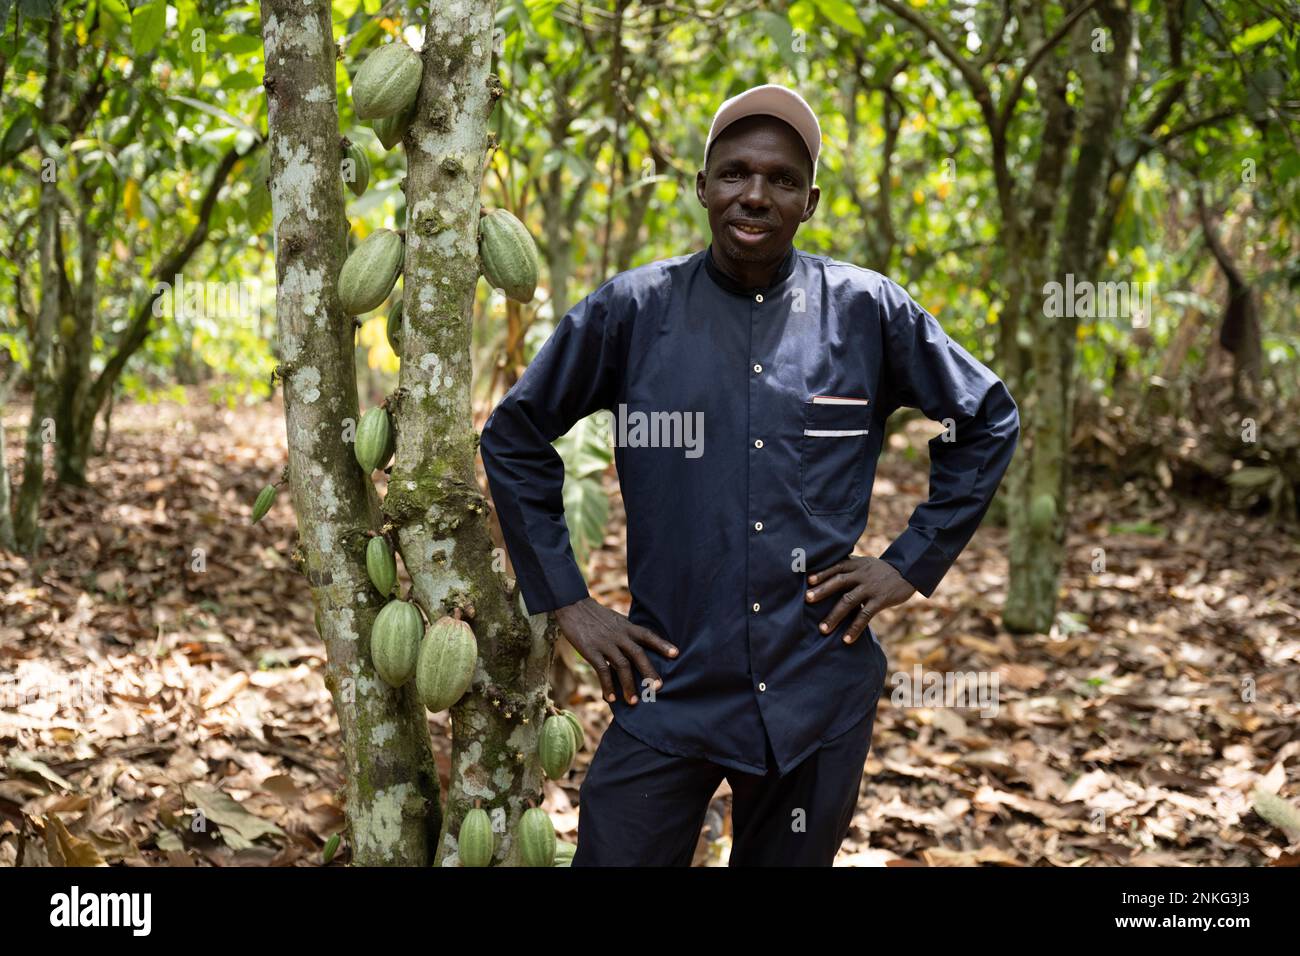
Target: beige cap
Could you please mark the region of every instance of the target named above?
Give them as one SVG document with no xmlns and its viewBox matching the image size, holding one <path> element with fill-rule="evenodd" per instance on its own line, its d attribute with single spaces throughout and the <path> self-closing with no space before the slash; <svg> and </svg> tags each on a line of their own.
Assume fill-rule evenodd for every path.
<svg viewBox="0 0 1300 956">
<path fill-rule="evenodd" d="M 821 130 L 816 116 L 806 101 L 794 90 L 778 84 L 766 84 L 751 88 L 725 101 L 716 112 L 706 141 L 704 154 L 706 158 L 711 144 L 725 128 L 743 117 L 758 114 L 777 117 L 792 126 L 804 141 L 812 161 L 812 184 L 816 183 L 816 173 L 821 141 Z"/>
</svg>

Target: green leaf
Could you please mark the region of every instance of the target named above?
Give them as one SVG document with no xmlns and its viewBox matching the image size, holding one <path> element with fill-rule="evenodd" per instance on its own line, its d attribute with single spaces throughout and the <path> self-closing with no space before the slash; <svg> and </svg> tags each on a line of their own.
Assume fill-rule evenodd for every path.
<svg viewBox="0 0 1300 956">
<path fill-rule="evenodd" d="M 866 35 L 865 28 L 853 5 L 847 0 L 813 0 L 814 6 L 831 22 L 852 34 L 861 37 Z"/>
<path fill-rule="evenodd" d="M 137 55 L 143 55 L 152 51 L 161 39 L 166 23 L 166 3 L 162 0 L 149 0 L 144 4 L 138 7 L 132 12 L 131 25 L 131 34 L 132 46 Z"/>
<path fill-rule="evenodd" d="M 251 132 L 255 135 L 259 135 L 257 130 L 249 124 L 219 107 L 188 97 L 180 95 L 172 95 L 171 99 L 184 103 L 209 114 L 236 128 Z"/>
<path fill-rule="evenodd" d="M 185 52 L 193 83 L 196 88 L 201 85 L 205 69 L 205 54 L 203 49 L 195 50 L 196 46 L 204 46 L 199 41 L 204 35 L 200 32 L 200 39 L 194 36 L 195 31 L 204 30 L 193 0 L 183 0 L 178 4 L 179 18 L 180 42 Z"/>
<path fill-rule="evenodd" d="M 24 112 L 19 114 L 10 124 L 4 135 L 3 139 L 0 143 L 0 160 L 7 161 L 11 153 L 16 150 L 18 145 L 28 134 L 32 127 L 32 121 L 30 115 Z"/>
<path fill-rule="evenodd" d="M 1238 53 L 1265 42 L 1271 38 L 1280 30 L 1282 25 L 1279 19 L 1273 18 L 1250 27 L 1235 37 L 1231 44 L 1232 51 Z"/>
</svg>

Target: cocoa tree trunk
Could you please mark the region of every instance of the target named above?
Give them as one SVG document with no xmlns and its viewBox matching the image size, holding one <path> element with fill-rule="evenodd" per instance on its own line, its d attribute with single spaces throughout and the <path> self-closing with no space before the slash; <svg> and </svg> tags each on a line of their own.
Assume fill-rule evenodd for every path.
<svg viewBox="0 0 1300 956">
<path fill-rule="evenodd" d="M 80 274 L 71 308 L 65 310 L 73 319 L 72 335 L 62 335 L 63 355 L 56 419 L 59 440 L 56 444 L 56 473 L 59 483 L 85 485 L 90 435 L 82 433 L 80 411 L 86 404 L 91 384 L 91 366 L 96 296 L 96 271 L 99 248 L 91 215 L 95 205 L 93 184 L 87 179 L 78 191 L 78 255 Z"/>
<path fill-rule="evenodd" d="M 47 441 L 58 440 L 52 429 L 57 385 L 53 372 L 53 340 L 61 309 L 62 277 L 57 259 L 60 201 L 57 178 L 61 170 L 57 156 L 51 156 L 42 149 L 40 168 L 41 188 L 38 210 L 38 234 L 41 298 L 33 332 L 29 375 L 33 385 L 33 404 L 25 442 L 23 480 L 15 507 L 14 528 L 17 545 L 27 554 L 34 554 L 40 544 L 39 512 L 44 490 L 44 452 Z M 61 113 L 65 96 L 63 77 L 59 64 L 62 26 L 60 15 L 55 11 L 50 22 L 47 52 L 48 69 L 43 98 L 43 122 L 52 124 Z"/>
<path fill-rule="evenodd" d="M 19 367 L 15 364 L 5 364 L 0 372 L 0 549 L 16 551 L 17 547 L 11 508 L 12 502 L 11 485 L 7 462 L 7 451 L 5 431 L 3 425 L 3 410 L 8 400 L 10 392 L 17 378 Z"/>
<path fill-rule="evenodd" d="M 347 779 L 347 813 L 353 864 L 427 866 L 441 822 L 438 778 L 431 751 L 427 716 L 411 684 L 395 691 L 377 677 L 370 662 L 369 641 L 374 617 L 385 602 L 370 582 L 363 560 L 369 532 L 380 531 L 381 518 L 375 486 L 357 463 L 344 428 L 359 419 L 354 361 L 354 323 L 337 302 L 336 281 L 344 256 L 345 213 L 340 183 L 341 147 L 335 91 L 336 50 L 328 0 L 263 0 L 262 6 L 277 282 L 277 316 L 289 451 L 288 476 L 298 523 L 299 549 L 320 618 L 328 658 L 326 683 L 332 693 L 343 737 Z"/>
<path fill-rule="evenodd" d="M 1069 505 L 1069 455 L 1073 418 L 1077 316 L 1047 317 L 1039 283 L 1026 289 L 1028 322 L 1035 327 L 1031 348 L 1027 403 L 1034 413 L 1026 417 L 1016 472 L 1010 479 L 1011 578 L 1003 621 L 1011 631 L 1046 632 L 1055 620 L 1060 574 L 1064 565 Z M 1110 2 L 1098 2 L 1095 10 L 1106 27 L 1112 48 L 1105 62 L 1089 50 L 1090 34 L 1081 30 L 1068 42 L 1068 64 L 1047 63 L 1041 72 L 1060 88 L 1060 98 L 1050 107 L 1043 156 L 1061 149 L 1051 160 L 1064 168 L 1072 140 L 1076 148 L 1063 217 L 1054 214 L 1064 169 L 1036 187 L 1034 196 L 1051 197 L 1051 214 L 1040 219 L 1022 262 L 1039 264 L 1038 280 L 1047 249 L 1059 248 L 1053 279 L 1063 284 L 1070 273 L 1081 281 L 1098 282 L 1104 277 L 1088 270 L 1097 261 L 1098 212 L 1103 206 L 1106 165 L 1130 90 L 1129 51 L 1133 33 L 1130 13 Z M 1066 120 L 1075 110 L 1064 105 L 1065 66 L 1082 79 L 1078 117 L 1059 128 L 1055 120 Z M 1050 497 L 1056 519 L 1046 522 L 1031 520 Z"/>
<path fill-rule="evenodd" d="M 466 812 L 479 800 L 501 835 L 493 862 L 512 865 L 520 859 L 515 833 L 520 816 L 541 791 L 542 777 L 536 756 L 538 734 L 548 711 L 548 674 L 556 636 L 543 613 L 529 618 L 518 595 L 495 568 L 485 500 L 478 489 L 475 466 L 478 442 L 471 411 L 471 325 L 473 298 L 478 277 L 477 240 L 481 185 L 487 151 L 488 118 L 501 89 L 490 68 L 494 3 L 449 7 L 436 5 L 426 28 L 423 52 L 424 72 L 415 118 L 405 138 L 408 172 L 405 186 L 408 212 L 403 284 L 406 322 L 402 343 L 400 386 L 391 403 L 398 448 L 384 508 L 398 532 L 399 546 L 419 603 L 435 618 L 460 607 L 475 632 L 480 654 L 471 688 L 451 710 L 453 739 L 452 768 L 436 865 L 458 863 L 456 834 Z"/>
</svg>

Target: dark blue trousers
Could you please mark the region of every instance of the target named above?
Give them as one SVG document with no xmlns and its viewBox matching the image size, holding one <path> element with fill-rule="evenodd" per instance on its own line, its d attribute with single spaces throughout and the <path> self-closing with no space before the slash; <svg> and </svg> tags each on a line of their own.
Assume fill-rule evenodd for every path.
<svg viewBox="0 0 1300 956">
<path fill-rule="evenodd" d="M 775 759 L 768 746 L 768 774 L 760 775 L 734 770 L 703 759 L 673 756 L 650 747 L 612 721 L 602 738 L 579 792 L 578 842 L 572 866 L 690 866 L 709 804 L 722 779 L 727 779 L 733 792 L 731 866 L 831 866 L 849 828 L 857 803 L 876 710 L 873 705 L 857 726 L 824 744 L 783 777 L 777 776 Z"/>
</svg>

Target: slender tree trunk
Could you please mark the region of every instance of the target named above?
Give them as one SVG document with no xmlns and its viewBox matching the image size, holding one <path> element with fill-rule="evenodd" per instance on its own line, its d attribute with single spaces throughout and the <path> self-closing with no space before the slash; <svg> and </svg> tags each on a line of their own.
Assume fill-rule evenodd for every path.
<svg viewBox="0 0 1300 956">
<path fill-rule="evenodd" d="M 415 120 L 406 136 L 408 213 L 404 275 L 407 327 L 403 337 L 400 387 L 391 404 L 397 429 L 397 456 L 384 509 L 398 531 L 401 552 L 420 604 L 435 617 L 461 607 L 478 640 L 479 660 L 470 690 L 451 710 L 453 741 L 451 781 L 436 864 L 453 865 L 458 861 L 456 834 L 467 811 L 479 800 L 501 834 L 495 862 L 517 863 L 520 851 L 513 837 L 521 814 L 540 793 L 543 778 L 535 755 L 540 727 L 548 712 L 548 676 L 555 636 L 543 614 L 527 617 L 518 594 L 495 568 L 486 507 L 475 477 L 477 441 L 471 410 L 471 316 L 477 276 L 477 228 L 489 116 L 501 88 L 490 71 L 494 3 L 451 8 L 436 6 L 427 27 L 423 51 L 424 76 Z"/>
<path fill-rule="evenodd" d="M 56 423 L 59 440 L 56 444 L 56 473 L 60 483 L 86 485 L 86 470 L 94 419 L 90 419 L 91 430 L 83 429 L 83 418 L 79 413 L 87 401 L 91 383 L 90 366 L 92 352 L 97 282 L 96 269 L 99 248 L 90 215 L 94 205 L 94 187 L 88 183 L 79 190 L 78 251 L 80 275 L 71 309 L 63 310 L 74 319 L 70 335 L 62 335 L 64 359 L 60 377 Z"/>
<path fill-rule="evenodd" d="M 35 325 L 31 355 L 30 375 L 33 386 L 33 405 L 26 438 L 23 477 L 14 515 L 15 535 L 19 548 L 29 555 L 34 554 L 40 544 L 39 512 L 44 490 L 45 444 L 58 438 L 53 430 L 53 415 L 56 399 L 56 384 L 53 372 L 54 335 L 61 311 L 62 282 L 56 250 L 60 207 L 57 178 L 63 171 L 53 159 L 42 152 L 41 171 L 41 190 L 38 209 L 39 264 L 41 280 L 41 299 Z M 62 23 L 56 11 L 50 21 L 47 59 L 48 69 L 43 102 L 43 122 L 52 123 L 63 109 L 64 86 L 59 64 Z"/>
<path fill-rule="evenodd" d="M 1103 277 L 1088 272 L 1098 235 L 1098 212 L 1103 206 L 1106 164 L 1128 95 L 1132 30 L 1128 14 L 1111 3 L 1099 3 L 1096 11 L 1106 25 L 1111 48 L 1104 61 L 1088 49 L 1089 33 L 1076 33 L 1071 44 L 1073 71 L 1083 80 L 1076 137 L 1073 123 L 1061 125 L 1071 110 L 1064 103 L 1064 71 L 1053 64 L 1044 65 L 1043 74 L 1060 84 L 1061 97 L 1048 109 L 1048 127 L 1042 156 L 1058 166 L 1049 181 L 1037 184 L 1035 197 L 1058 196 L 1072 139 L 1077 146 L 1063 218 L 1055 213 L 1055 199 L 1036 220 L 1022 261 L 1035 268 L 1037 287 L 1029 286 L 1030 322 L 1036 328 L 1030 350 L 1029 400 L 1034 413 L 1027 417 L 1013 483 L 1015 507 L 1010 509 L 1012 572 L 1003 623 L 1012 631 L 1043 632 L 1055 621 L 1060 576 L 1064 565 L 1068 517 L 1070 438 L 1073 432 L 1075 350 L 1078 322 L 1071 309 L 1060 317 L 1048 317 L 1041 296 L 1044 263 L 1056 252 L 1055 280 L 1064 284 L 1069 274 L 1078 282 L 1099 282 Z"/>
<path fill-rule="evenodd" d="M 120 337 L 116 348 L 96 377 L 77 386 L 82 398 L 76 402 L 72 415 L 73 429 L 69 439 L 77 444 L 68 454 L 70 472 L 75 475 L 78 462 L 82 472 L 91 453 L 96 420 L 107 405 L 128 362 L 145 343 L 155 324 L 154 307 L 166 288 L 160 283 L 172 284 L 207 240 L 210 220 L 220 194 L 241 155 L 232 147 L 217 165 L 200 204 L 196 222 L 187 236 L 149 275 L 156 285 L 137 305 L 131 321 Z M 78 335 L 86 334 L 80 323 L 93 324 L 93 317 L 79 320 Z"/>
<path fill-rule="evenodd" d="M 1019 446 L 1005 476 L 1009 557 L 1009 584 L 1002 622 L 1011 631 L 1036 632 L 1049 630 L 1056 611 L 1057 570 L 1039 557 L 1050 550 L 1061 521 L 1034 524 L 1031 506 L 1037 494 L 1036 455 L 1052 446 L 1061 423 L 1047 394 L 1051 386 L 1042 379 L 1051 364 L 1056 330 L 1044 315 L 1042 290 L 1050 274 L 1058 196 L 1068 162 L 1073 113 L 1066 97 L 1065 70 L 1051 61 L 1040 70 L 1040 94 L 1046 101 L 1042 142 L 1025 211 L 1003 207 L 1003 220 L 1013 225 L 1008 231 L 1008 310 L 1000 324 L 1000 347 L 1005 380 L 1021 407 L 1022 432 Z"/>
<path fill-rule="evenodd" d="M 289 481 L 298 522 L 299 550 L 320 616 L 328 656 L 327 679 L 342 730 L 347 776 L 347 812 L 353 863 L 365 865 L 428 865 L 440 824 L 439 785 L 431 751 L 427 717 L 411 685 L 395 691 L 377 677 L 371 665 L 369 643 L 373 619 L 385 602 L 370 582 L 363 562 L 368 532 L 380 531 L 381 517 L 375 487 L 356 462 L 344 427 L 359 420 L 354 361 L 354 324 L 337 303 L 336 282 L 344 257 L 345 214 L 340 186 L 341 147 L 335 94 L 336 49 L 328 0 L 262 0 L 277 283 L 277 310 L 289 451 Z"/>
<path fill-rule="evenodd" d="M 7 449 L 5 431 L 3 425 L 3 410 L 17 376 L 17 365 L 8 369 L 6 374 L 0 377 L 0 548 L 11 551 L 17 551 L 17 543 L 13 522 L 11 484 L 7 461 Z"/>
</svg>

